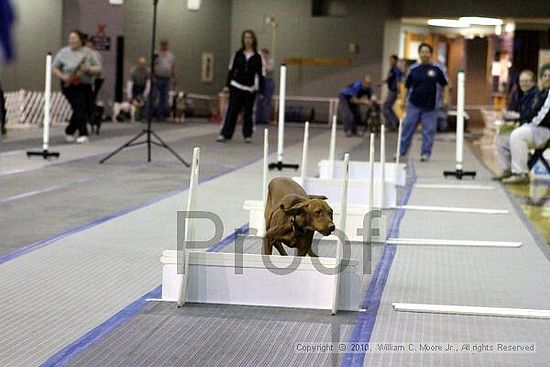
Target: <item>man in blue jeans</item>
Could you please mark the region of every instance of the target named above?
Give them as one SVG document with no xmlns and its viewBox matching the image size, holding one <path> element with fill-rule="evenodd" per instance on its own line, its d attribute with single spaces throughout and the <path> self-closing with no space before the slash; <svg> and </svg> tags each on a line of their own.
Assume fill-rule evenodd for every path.
<svg viewBox="0 0 550 367">
<path fill-rule="evenodd" d="M 169 93 L 171 81 L 175 79 L 175 60 L 174 56 L 168 49 L 168 40 L 161 40 L 160 45 L 160 52 L 155 54 L 155 66 L 150 99 L 151 97 L 153 100 L 153 116 L 155 116 L 161 121 L 165 121 L 169 113 Z"/>
<path fill-rule="evenodd" d="M 407 154 L 417 125 L 422 121 L 422 140 L 421 161 L 425 162 L 429 161 L 432 151 L 432 147 L 436 130 L 437 118 L 436 102 L 437 90 L 439 84 L 442 88 L 443 96 L 442 107 L 448 106 L 448 83 L 444 73 L 436 64 L 430 62 L 433 51 L 432 47 L 425 43 L 421 43 L 418 49 L 420 62 L 411 66 L 405 85 L 407 89 L 408 101 L 405 118 L 402 123 L 402 129 L 400 155 L 403 159 Z"/>
</svg>

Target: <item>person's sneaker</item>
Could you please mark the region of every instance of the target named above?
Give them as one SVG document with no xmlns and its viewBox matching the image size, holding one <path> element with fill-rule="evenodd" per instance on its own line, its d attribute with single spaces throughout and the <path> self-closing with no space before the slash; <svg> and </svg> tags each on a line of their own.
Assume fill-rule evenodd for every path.
<svg viewBox="0 0 550 367">
<path fill-rule="evenodd" d="M 7 135 L 7 129 L 3 126 L 1 126 L 0 129 L 0 134 L 3 136 Z"/>
<path fill-rule="evenodd" d="M 68 134 L 64 134 L 64 138 L 65 142 L 70 143 L 74 143 L 76 140 L 74 136 Z"/>
<path fill-rule="evenodd" d="M 495 181 L 501 181 L 512 176 L 512 174 L 511 170 L 504 170 L 500 176 L 496 176 L 492 177 L 492 180 Z"/>
<path fill-rule="evenodd" d="M 225 142 L 226 140 L 226 139 L 223 135 L 219 135 L 216 140 L 218 142 Z"/>
<path fill-rule="evenodd" d="M 428 155 L 421 155 L 421 162 L 428 162 L 430 160 L 430 156 Z"/>
<path fill-rule="evenodd" d="M 252 139 L 249 137 L 248 137 L 244 139 L 244 142 L 248 144 L 251 144 L 252 143 Z"/>
<path fill-rule="evenodd" d="M 502 180 L 502 183 L 509 184 L 527 184 L 530 182 L 528 174 L 514 174 L 509 177 Z"/>
<path fill-rule="evenodd" d="M 80 136 L 76 139 L 76 143 L 81 144 L 85 144 L 89 142 L 89 140 L 88 136 L 87 136 L 83 135 L 85 136 Z"/>
</svg>

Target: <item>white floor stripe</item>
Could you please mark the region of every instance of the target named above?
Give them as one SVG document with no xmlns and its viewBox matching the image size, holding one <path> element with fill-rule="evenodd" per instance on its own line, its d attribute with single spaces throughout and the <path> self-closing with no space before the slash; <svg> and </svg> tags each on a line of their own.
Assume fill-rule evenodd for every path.
<svg viewBox="0 0 550 367">
<path fill-rule="evenodd" d="M 480 185 L 474 185 L 440 184 L 416 184 L 415 183 L 414 188 L 440 189 L 448 189 L 471 190 L 492 190 L 496 187 L 492 186 Z"/>
<path fill-rule="evenodd" d="M 399 209 L 409 210 L 428 211 L 455 212 L 466 213 L 491 214 L 508 214 L 509 212 L 508 210 L 490 209 L 470 208 L 452 207 L 430 206 L 403 205 L 405 206 L 397 206 L 394 208 Z"/>
<path fill-rule="evenodd" d="M 494 241 L 465 240 L 456 240 L 434 239 L 402 238 L 390 238 L 385 242 L 388 244 L 398 245 L 443 246 L 477 247 L 505 247 L 516 248 L 522 246 L 522 242 Z"/>
<path fill-rule="evenodd" d="M 392 306 L 396 311 L 411 312 L 433 313 L 462 315 L 483 316 L 511 317 L 516 318 L 531 318 L 550 319 L 550 310 L 532 309 L 501 308 L 493 307 L 464 306 L 450 305 L 413 304 L 408 303 L 393 303 Z"/>
</svg>

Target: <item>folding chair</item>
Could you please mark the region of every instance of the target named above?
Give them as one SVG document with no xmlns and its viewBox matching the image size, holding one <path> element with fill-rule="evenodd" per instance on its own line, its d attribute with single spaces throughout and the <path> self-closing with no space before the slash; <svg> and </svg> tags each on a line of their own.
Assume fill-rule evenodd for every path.
<svg viewBox="0 0 550 367">
<path fill-rule="evenodd" d="M 545 167 L 548 173 L 550 174 L 550 165 L 549 163 L 544 156 L 544 153 L 546 149 L 550 148 L 550 140 L 548 140 L 545 145 L 544 147 L 537 149 L 534 150 L 533 154 L 531 154 L 529 158 L 528 163 L 529 170 L 533 169 L 532 168 L 536 163 L 536 162 L 540 160 Z"/>
</svg>

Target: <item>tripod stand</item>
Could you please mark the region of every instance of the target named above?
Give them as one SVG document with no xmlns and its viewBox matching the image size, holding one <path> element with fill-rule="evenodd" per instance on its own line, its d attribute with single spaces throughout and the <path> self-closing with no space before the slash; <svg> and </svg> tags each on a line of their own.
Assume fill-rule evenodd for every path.
<svg viewBox="0 0 550 367">
<path fill-rule="evenodd" d="M 191 165 L 180 156 L 165 142 L 153 131 L 151 126 L 152 124 L 153 98 L 151 98 L 152 91 L 154 87 L 155 55 L 156 32 L 157 18 L 157 10 L 158 0 L 153 0 L 153 26 L 152 33 L 151 56 L 151 90 L 148 103 L 148 115 L 147 128 L 131 139 L 123 145 L 115 150 L 99 162 L 101 164 L 103 163 L 124 149 L 133 146 L 147 144 L 148 154 L 148 162 L 151 162 L 151 145 L 155 145 L 166 149 L 172 153 L 179 161 L 187 167 Z M 146 140 L 137 142 L 142 136 L 146 136 Z M 152 140 L 153 136 L 157 141 Z"/>
</svg>

